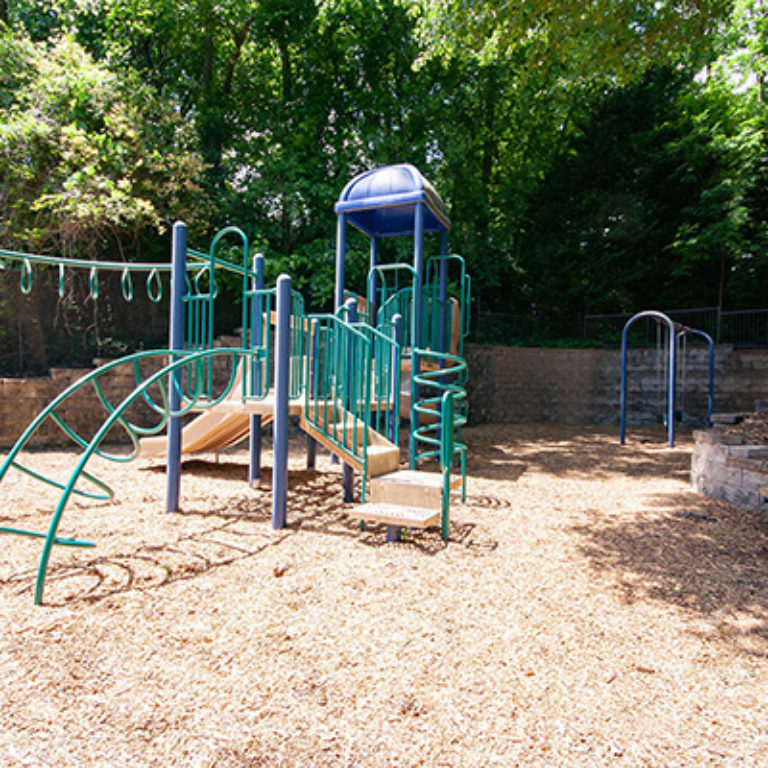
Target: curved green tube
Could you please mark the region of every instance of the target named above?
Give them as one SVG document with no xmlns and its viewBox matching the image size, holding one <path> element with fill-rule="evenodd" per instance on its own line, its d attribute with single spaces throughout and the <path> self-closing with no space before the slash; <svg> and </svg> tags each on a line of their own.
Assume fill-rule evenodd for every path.
<svg viewBox="0 0 768 768">
<path fill-rule="evenodd" d="M 233 367 L 237 366 L 240 357 L 249 357 L 253 354 L 248 350 L 216 348 L 184 356 L 172 362 L 150 376 L 129 394 L 113 411 L 103 423 L 85 449 L 64 489 L 50 523 L 38 569 L 35 591 L 35 604 L 42 604 L 45 578 L 52 548 L 56 542 L 56 535 L 64 510 L 78 479 L 84 472 L 85 465 L 109 432 L 122 417 L 123 413 L 140 397 L 145 390 L 164 378 L 175 373 L 180 367 L 204 358 L 234 354 Z M 177 414 L 169 412 L 165 415 L 169 417 Z"/>
</svg>

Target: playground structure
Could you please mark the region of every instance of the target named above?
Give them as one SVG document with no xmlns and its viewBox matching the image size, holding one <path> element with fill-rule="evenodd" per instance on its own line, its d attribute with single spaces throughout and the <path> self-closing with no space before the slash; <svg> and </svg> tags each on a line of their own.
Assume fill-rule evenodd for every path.
<svg viewBox="0 0 768 768">
<path fill-rule="evenodd" d="M 683 384 L 686 380 L 686 338 L 690 335 L 699 336 L 707 342 L 709 350 L 708 373 L 707 426 L 711 428 L 714 397 L 714 341 L 706 332 L 675 323 L 665 313 L 651 310 L 638 313 L 628 320 L 622 331 L 621 352 L 620 436 L 620 443 L 624 446 L 626 438 L 627 404 L 627 358 L 629 329 L 639 320 L 646 318 L 656 320 L 659 333 L 657 345 L 661 349 L 662 325 L 666 328 L 663 357 L 665 366 L 664 377 L 667 381 L 666 394 L 666 411 L 662 418 L 667 427 L 668 447 L 674 447 L 675 435 L 675 424 L 679 414 L 676 407 L 678 372 L 678 359 L 683 367 Z M 681 354 L 677 355 L 680 347 Z"/>
<path fill-rule="evenodd" d="M 170 265 L 81 261 L 0 251 L 0 258 L 19 265 L 21 292 L 33 290 L 33 265 L 55 266 L 59 271 L 59 291 L 63 290 L 65 269 L 88 269 L 91 297 L 98 298 L 98 271 L 120 270 L 123 298 L 133 298 L 133 274 L 147 273 L 147 292 L 154 298 L 162 291 L 162 273 L 170 273 L 169 347 L 135 353 L 95 369 L 63 391 L 26 427 L 0 468 L 0 483 L 12 467 L 62 492 L 46 533 L 2 526 L 0 532 L 44 539 L 33 599 L 41 604 L 48 564 L 54 545 L 93 547 L 89 540 L 57 535 L 65 509 L 71 496 L 108 500 L 113 492 L 85 467 L 93 456 L 124 463 L 142 455 L 166 455 L 166 512 L 179 510 L 182 453 L 225 448 L 249 437 L 249 484 L 260 475 L 262 429 L 273 422 L 272 527 L 286 526 L 288 423 L 292 413 L 310 439 L 306 463 L 313 468 L 318 443 L 343 462 L 344 502 L 353 502 L 354 472 L 360 473 L 360 503 L 348 511 L 353 520 L 386 524 L 388 541 L 398 540 L 400 527 L 423 528 L 439 523 L 443 540 L 448 538 L 451 489 L 466 491 L 466 446 L 461 440 L 461 428 L 466 422 L 466 364 L 463 358 L 463 339 L 466 334 L 470 285 L 462 257 L 446 253 L 450 224 L 439 196 L 414 166 L 398 164 L 359 175 L 344 188 L 338 204 L 334 313 L 309 315 L 286 274 L 272 288 L 264 288 L 264 257 L 250 257 L 247 238 L 237 227 L 227 227 L 214 237 L 207 254 L 187 248 L 186 225 L 174 224 Z M 68 480 L 44 477 L 19 459 L 40 424 L 51 419 L 82 451 Z M 240 346 L 215 347 L 213 341 L 217 270 L 231 271 L 240 277 L 242 304 Z M 370 237 L 371 255 L 366 297 L 344 289 L 344 265 L 347 222 Z M 77 434 L 56 411 L 86 387 L 94 389 L 107 416 L 92 437 Z M 398 236 L 413 237 L 413 263 L 379 264 L 380 239 Z M 132 371 L 135 387 L 120 403 L 109 402 L 102 385 L 103 377 L 120 365 Z M 215 256 L 224 237 L 236 237 L 243 244 L 241 265 Z M 409 470 L 399 470 L 401 407 L 409 420 Z M 127 433 L 133 449 L 127 454 L 109 451 L 104 442 L 115 428 Z M 426 259 L 423 236 L 431 232 L 440 234 L 440 254 Z M 226 365 L 229 381 L 219 392 L 214 383 L 214 367 Z M 139 405 L 154 415 L 156 423 L 143 427 L 133 416 Z M 438 463 L 439 472 L 424 472 L 418 464 L 431 460 Z M 183 427 L 183 416 L 199 411 L 196 419 Z"/>
</svg>

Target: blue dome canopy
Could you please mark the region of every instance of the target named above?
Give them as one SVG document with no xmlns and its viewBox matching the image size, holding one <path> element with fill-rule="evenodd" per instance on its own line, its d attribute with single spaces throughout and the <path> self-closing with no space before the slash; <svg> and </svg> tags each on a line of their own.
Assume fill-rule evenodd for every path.
<svg viewBox="0 0 768 768">
<path fill-rule="evenodd" d="M 450 223 L 443 202 L 432 186 L 414 165 L 398 164 L 376 169 L 360 174 L 347 183 L 335 206 L 336 213 L 343 213 L 351 224 L 370 237 L 388 237 L 413 234 L 416 204 L 423 203 L 425 208 L 424 232 L 441 232 L 450 229 Z"/>
</svg>

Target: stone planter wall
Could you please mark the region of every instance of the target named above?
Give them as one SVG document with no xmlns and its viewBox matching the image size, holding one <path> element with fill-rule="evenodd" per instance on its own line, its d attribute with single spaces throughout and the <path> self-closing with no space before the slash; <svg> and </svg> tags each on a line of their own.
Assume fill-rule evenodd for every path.
<svg viewBox="0 0 768 768">
<path fill-rule="evenodd" d="M 695 442 L 691 475 L 693 487 L 711 498 L 730 502 L 742 508 L 758 510 L 767 508 L 761 497 L 760 488 L 768 489 L 768 446 L 747 445 L 741 436 L 727 434 L 718 429 L 694 431 Z"/>
</svg>

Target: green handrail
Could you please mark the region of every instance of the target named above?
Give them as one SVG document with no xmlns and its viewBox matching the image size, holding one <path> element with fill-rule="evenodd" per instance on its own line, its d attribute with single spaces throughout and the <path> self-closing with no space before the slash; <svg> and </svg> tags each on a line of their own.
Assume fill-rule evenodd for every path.
<svg viewBox="0 0 768 768">
<path fill-rule="evenodd" d="M 463 340 L 468 335 L 470 315 L 469 310 L 471 299 L 471 280 L 466 271 L 466 263 L 463 257 L 458 254 L 445 254 L 430 257 L 426 264 L 425 294 L 428 310 L 428 317 L 426 324 L 428 335 L 423 344 L 433 349 L 439 349 L 439 336 L 441 324 L 445 317 L 449 323 L 446 332 L 449 338 L 452 330 L 452 319 L 440 300 L 439 293 L 439 267 L 441 263 L 451 264 L 455 263 L 459 265 L 458 289 L 453 291 L 459 303 L 459 320 L 460 324 L 458 354 L 463 356 Z"/>
<path fill-rule="evenodd" d="M 450 476 L 456 450 L 455 435 L 455 407 L 454 403 L 456 395 L 455 391 L 445 391 L 442 397 L 440 411 L 440 460 L 442 479 L 441 538 L 447 541 L 449 534 L 450 486 Z M 462 476 L 465 484 L 466 468 L 465 462 L 466 454 L 466 449 L 460 453 L 463 462 L 462 469 Z M 463 501 L 466 495 L 465 486 L 463 486 Z"/>
<path fill-rule="evenodd" d="M 304 389 L 305 404 L 304 418 L 334 446 L 361 465 L 361 495 L 364 502 L 367 491 L 369 428 L 397 444 L 397 430 L 399 426 L 400 348 L 391 334 L 364 323 L 348 323 L 337 315 L 324 314 L 307 316 L 305 381 L 309 383 Z"/>
</svg>

